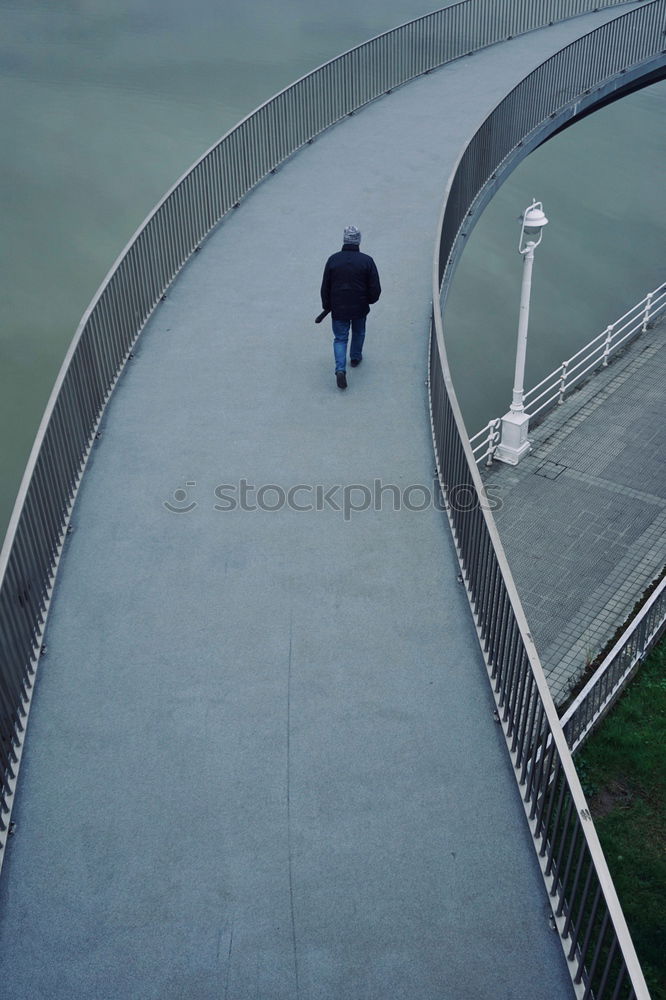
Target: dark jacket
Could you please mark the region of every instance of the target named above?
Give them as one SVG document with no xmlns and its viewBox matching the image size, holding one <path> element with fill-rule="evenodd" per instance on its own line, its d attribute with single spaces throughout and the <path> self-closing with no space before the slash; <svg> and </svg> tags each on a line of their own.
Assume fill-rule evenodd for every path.
<svg viewBox="0 0 666 1000">
<path fill-rule="evenodd" d="M 357 245 L 344 244 L 342 250 L 330 256 L 325 266 L 321 289 L 322 309 L 331 311 L 333 319 L 350 320 L 368 315 L 370 304 L 376 303 L 382 293 L 377 269 L 373 260 L 369 255 L 362 253 Z"/>
</svg>

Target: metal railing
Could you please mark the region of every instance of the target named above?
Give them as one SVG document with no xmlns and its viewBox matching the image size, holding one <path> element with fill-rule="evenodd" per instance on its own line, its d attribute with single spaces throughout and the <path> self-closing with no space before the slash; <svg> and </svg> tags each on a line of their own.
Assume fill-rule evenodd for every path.
<svg viewBox="0 0 666 1000">
<path fill-rule="evenodd" d="M 525 410 L 531 418 L 556 404 L 561 404 L 567 392 L 584 377 L 608 365 L 611 355 L 627 344 L 629 339 L 646 330 L 666 307 L 666 282 L 646 296 L 600 334 L 568 359 L 524 395 Z"/>
<path fill-rule="evenodd" d="M 572 753 L 579 748 L 608 711 L 647 654 L 660 638 L 666 625 L 666 577 L 659 584 L 619 639 L 595 671 L 590 679 L 563 714 L 560 721 Z"/>
<path fill-rule="evenodd" d="M 0 861 L 4 850 L 28 713 L 52 589 L 75 497 L 106 405 L 136 339 L 177 273 L 210 232 L 258 182 L 325 129 L 382 94 L 445 63 L 512 36 L 588 11 L 621 6 L 624 0 L 463 0 L 384 34 L 321 66 L 257 109 L 199 159 L 158 204 L 115 263 L 81 321 L 54 386 L 28 462 L 0 556 Z M 440 252 L 445 265 L 463 215 L 468 212 L 488 164 L 497 161 L 497 150 L 508 151 L 537 111 L 549 105 L 554 80 L 531 75 L 529 84 L 504 112 L 467 152 L 449 199 Z M 493 523 L 480 521 L 473 532 L 462 531 L 484 566 L 484 629 L 489 628 L 488 610 L 496 605 L 501 636 L 508 637 L 510 599 L 501 582 L 505 562 L 496 555 Z M 510 701 L 525 717 L 513 723 L 520 734 L 521 761 L 530 760 L 524 747 L 543 723 L 544 711 L 532 698 L 542 681 L 528 679 L 526 663 L 537 655 L 531 651 L 511 659 L 513 674 L 521 680 Z M 457 413 L 437 430 L 440 452 L 460 475 L 474 463 Z M 605 37 L 575 57 L 573 66 L 563 66 L 562 87 L 572 69 L 586 58 L 591 68 L 588 78 L 594 81 L 608 61 Z M 654 44 L 650 25 L 636 21 L 635 47 L 610 45 L 612 56 L 634 62 Z M 527 631 L 522 617 L 510 625 L 511 649 L 519 650 Z M 548 865 L 560 874 L 560 855 L 553 852 Z M 640 981 L 633 956 L 628 959 L 633 981 Z M 445 379 L 444 369 L 437 367 L 432 387 L 437 394 L 437 378 Z M 569 100 L 569 90 L 562 90 L 561 102 Z M 531 791 L 542 785 L 530 779 Z M 570 907 L 566 893 L 560 906 Z M 457 538 L 464 526 L 456 523 Z"/>
<path fill-rule="evenodd" d="M 666 308 L 666 282 L 648 294 L 621 317 L 560 365 L 535 386 L 523 394 L 525 411 L 531 419 L 548 409 L 563 402 L 566 394 L 583 379 L 608 366 L 611 356 L 622 347 L 626 347 L 631 339 L 646 331 Z M 485 460 L 487 465 L 491 465 L 500 437 L 501 418 L 494 418 L 480 431 L 469 439 L 478 466 Z"/>
<path fill-rule="evenodd" d="M 469 439 L 475 461 L 479 466 L 484 460 L 488 466 L 492 464 L 495 451 L 501 439 L 501 418 L 492 418 L 487 425 Z"/>
<path fill-rule="evenodd" d="M 447 512 L 456 545 L 462 576 L 474 615 L 501 723 L 552 905 L 555 924 L 567 958 L 577 996 L 599 1000 L 637 997 L 648 1000 L 649 994 L 614 887 L 491 512 L 481 502 L 472 511 L 447 503 Z M 518 160 L 564 123 L 608 94 L 617 79 L 631 66 L 638 77 L 664 65 L 664 29 L 666 25 L 666 0 L 654 0 L 607 24 L 564 49 L 533 72 L 498 105 L 466 147 L 450 179 L 443 206 L 433 267 L 433 306 L 430 354 L 430 404 L 432 429 L 439 479 L 445 496 L 449 483 L 485 495 L 476 460 L 464 426 L 447 361 L 442 317 L 453 274 L 473 221 L 496 187 L 499 174 L 508 174 Z"/>
<path fill-rule="evenodd" d="M 507 37 L 589 10 L 619 5 L 623 0 L 512 0 L 499 8 L 494 0 L 464 0 L 385 33 L 333 60 L 289 86 L 238 124 L 194 164 L 157 205 L 117 260 L 82 318 L 57 378 L 28 461 L 0 556 L 0 864 L 2 859 L 26 722 L 52 589 L 76 493 L 107 402 L 136 339 L 175 276 L 215 225 L 239 204 L 241 198 L 289 156 L 328 127 L 380 95 L 431 69 Z"/>
</svg>

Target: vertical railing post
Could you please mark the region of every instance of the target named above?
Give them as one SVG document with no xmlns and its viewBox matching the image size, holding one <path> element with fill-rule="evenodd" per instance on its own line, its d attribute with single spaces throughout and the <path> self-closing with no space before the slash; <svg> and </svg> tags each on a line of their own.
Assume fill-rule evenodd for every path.
<svg viewBox="0 0 666 1000">
<path fill-rule="evenodd" d="M 568 365 L 568 361 L 564 361 L 561 366 L 561 371 L 559 379 L 560 383 L 558 393 L 557 405 L 562 405 L 563 400 L 566 389 L 566 385 Z"/>
<path fill-rule="evenodd" d="M 496 418 L 490 422 L 489 447 L 486 463 L 487 467 L 491 466 L 493 462 L 495 450 L 500 437 L 499 430 L 501 423 L 501 418 Z"/>
<path fill-rule="evenodd" d="M 647 330 L 650 318 L 653 295 L 655 293 L 651 292 L 646 296 L 646 301 L 643 319 L 642 328 L 642 332 L 645 332 Z"/>
<path fill-rule="evenodd" d="M 614 329 L 614 325 L 609 325 L 606 329 L 605 333 L 606 335 L 604 343 L 603 367 L 607 367 L 611 350 L 611 345 Z"/>
</svg>

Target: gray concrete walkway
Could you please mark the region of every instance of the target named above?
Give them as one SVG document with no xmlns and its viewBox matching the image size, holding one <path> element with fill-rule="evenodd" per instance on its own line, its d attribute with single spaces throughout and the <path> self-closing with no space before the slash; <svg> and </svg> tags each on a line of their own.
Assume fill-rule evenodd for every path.
<svg viewBox="0 0 666 1000">
<path fill-rule="evenodd" d="M 255 191 L 210 240 L 151 322 L 107 412 L 103 435 L 83 484 L 55 596 L 15 809 L 16 827 L 0 881 L 0 977 L 11 998 L 167 998 L 551 1000 L 572 995 L 560 947 L 547 922 L 548 905 L 499 727 L 444 517 L 437 510 L 394 509 L 387 492 L 381 505 L 346 517 L 330 505 L 319 511 L 223 509 L 243 479 L 253 486 L 310 487 L 293 498 L 303 507 L 323 487 L 393 485 L 432 488 L 433 460 L 424 387 L 432 246 L 442 189 L 462 143 L 496 102 L 534 65 L 617 12 L 596 14 L 480 53 L 401 89 L 326 134 Z M 343 395 L 334 386 L 330 332 L 314 325 L 322 265 L 350 221 L 361 227 L 386 289 L 370 317 L 364 362 Z M 263 493 L 264 507 L 281 499 L 274 489 Z M 410 506 L 422 506 L 424 493 L 413 490 Z"/>
<path fill-rule="evenodd" d="M 496 463 L 483 476 L 503 500 L 494 517 L 555 699 L 560 705 L 590 663 L 613 636 L 651 582 L 659 575 L 666 563 L 666 327 L 663 322 L 633 343 L 626 352 L 555 409 L 530 434 L 533 450 L 516 468 Z"/>
</svg>

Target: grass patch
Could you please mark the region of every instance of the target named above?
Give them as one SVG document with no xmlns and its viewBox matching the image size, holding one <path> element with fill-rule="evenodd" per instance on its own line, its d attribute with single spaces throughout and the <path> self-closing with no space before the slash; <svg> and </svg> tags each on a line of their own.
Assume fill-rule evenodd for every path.
<svg viewBox="0 0 666 1000">
<path fill-rule="evenodd" d="M 591 808 L 597 830 L 653 1000 L 666 1000 L 666 642 L 662 641 L 652 652 L 612 711 L 576 756 L 576 765 Z"/>
</svg>

